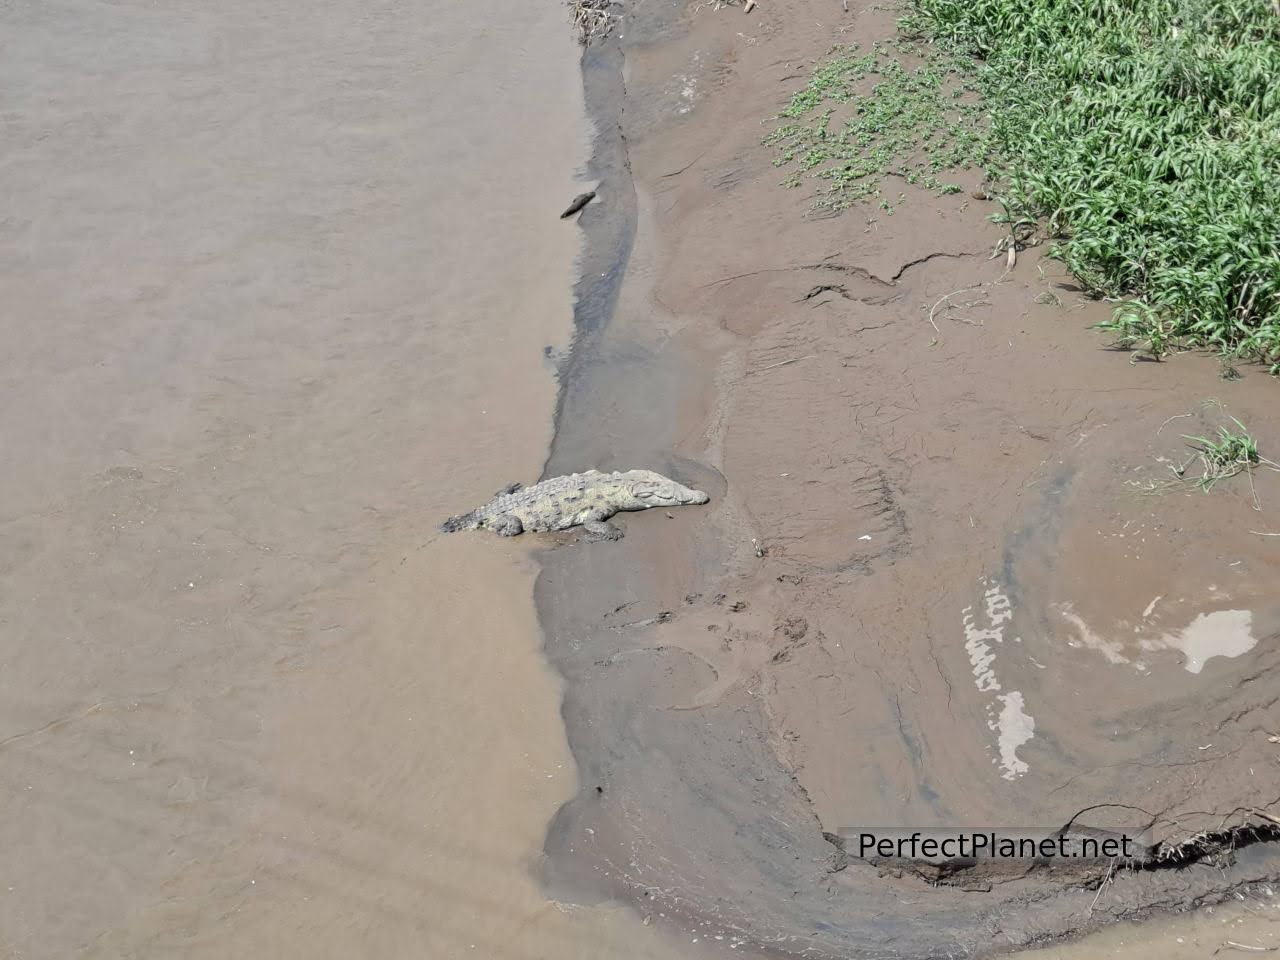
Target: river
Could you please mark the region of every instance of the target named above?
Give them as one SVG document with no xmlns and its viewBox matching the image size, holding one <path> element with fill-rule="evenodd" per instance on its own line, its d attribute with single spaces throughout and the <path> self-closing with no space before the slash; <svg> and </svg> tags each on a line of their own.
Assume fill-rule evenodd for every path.
<svg viewBox="0 0 1280 960">
<path fill-rule="evenodd" d="M 7 957 L 639 957 L 663 955 L 657 933 L 623 910 L 567 908 L 546 901 L 531 877 L 548 821 L 576 784 L 559 714 L 560 686 L 543 661 L 532 599 L 532 545 L 477 536 L 440 538 L 436 525 L 512 480 L 536 480 L 548 447 L 557 386 L 544 350 L 567 345 L 578 229 L 557 219 L 590 149 L 576 49 L 560 3 L 230 0 L 221 4 L 65 1 L 9 4 L 1 11 L 0 106 L 6 145 L 0 168 L 0 294 L 5 348 L 0 360 L 0 764 L 0 955 Z"/>
</svg>

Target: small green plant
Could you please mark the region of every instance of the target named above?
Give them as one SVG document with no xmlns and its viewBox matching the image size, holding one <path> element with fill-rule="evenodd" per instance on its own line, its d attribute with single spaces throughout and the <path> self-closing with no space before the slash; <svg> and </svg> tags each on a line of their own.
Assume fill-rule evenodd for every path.
<svg viewBox="0 0 1280 960">
<path fill-rule="evenodd" d="M 1257 467 L 1280 471 L 1280 465 L 1262 456 L 1257 442 L 1239 418 L 1229 417 L 1230 425 L 1219 426 L 1216 434 L 1211 436 L 1182 435 L 1194 451 L 1183 463 L 1168 465 L 1174 478 L 1163 480 L 1150 480 L 1134 484 L 1146 495 L 1158 495 L 1189 484 L 1208 494 L 1217 483 L 1244 473 L 1248 476 L 1255 510 L 1261 508 L 1252 474 Z M 1225 413 L 1221 401 L 1209 398 L 1201 404 L 1204 409 L 1215 407 Z M 1170 417 L 1165 423 L 1194 416 L 1193 412 Z M 1197 463 L 1200 469 L 1193 469 Z"/>
<path fill-rule="evenodd" d="M 942 180 L 943 172 L 980 165 L 988 153 L 970 63 L 939 48 L 920 47 L 901 40 L 876 44 L 865 53 L 854 47 L 836 47 L 778 117 L 780 124 L 764 141 L 778 149 L 775 165 L 792 169 L 783 184 L 794 187 L 811 178 L 820 182 L 818 205 L 838 211 L 870 198 L 889 214 L 905 197 L 900 190 L 893 201 L 880 193 L 886 179 L 892 177 L 942 195 L 962 192 L 960 185 Z M 907 66 L 907 58 L 921 61 L 915 66 Z"/>
<path fill-rule="evenodd" d="M 1173 350 L 1177 338 L 1176 323 L 1148 304 L 1132 301 L 1116 309 L 1111 319 L 1096 324 L 1095 328 L 1115 334 L 1114 345 L 1119 349 L 1132 350 L 1131 363 L 1141 359 L 1148 359 L 1159 362 Z"/>
<path fill-rule="evenodd" d="M 1235 433 L 1227 426 L 1220 427 L 1216 438 L 1183 435 L 1198 455 L 1202 468 L 1201 476 L 1195 479 L 1196 485 L 1204 492 L 1208 493 L 1217 482 L 1233 477 L 1265 462 L 1259 453 L 1257 443 L 1238 418 L 1231 417 L 1239 432 Z"/>
</svg>

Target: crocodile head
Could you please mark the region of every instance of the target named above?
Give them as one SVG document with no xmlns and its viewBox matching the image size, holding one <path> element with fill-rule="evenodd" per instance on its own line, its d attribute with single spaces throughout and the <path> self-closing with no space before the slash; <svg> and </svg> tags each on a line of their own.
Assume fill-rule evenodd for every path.
<svg viewBox="0 0 1280 960">
<path fill-rule="evenodd" d="M 619 476 L 623 492 L 631 497 L 634 502 L 627 505 L 634 509 L 638 509 L 708 503 L 710 497 L 704 492 L 686 487 L 659 474 L 646 470 L 629 470 Z"/>
</svg>

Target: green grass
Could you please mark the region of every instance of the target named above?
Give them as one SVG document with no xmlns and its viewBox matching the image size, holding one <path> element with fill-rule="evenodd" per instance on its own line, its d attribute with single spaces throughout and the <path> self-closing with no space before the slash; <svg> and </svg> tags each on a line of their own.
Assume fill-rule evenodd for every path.
<svg viewBox="0 0 1280 960">
<path fill-rule="evenodd" d="M 1131 301 L 1118 308 L 1110 319 L 1097 324 L 1095 328 L 1114 333 L 1116 348 L 1133 350 L 1131 363 L 1141 359 L 1148 359 L 1159 362 L 1173 350 L 1177 341 L 1176 324 L 1169 316 L 1141 301 Z"/>
<path fill-rule="evenodd" d="M 897 195 L 892 199 L 881 191 L 887 176 L 943 193 L 959 192 L 960 186 L 943 180 L 944 173 L 981 164 L 988 149 L 971 68 L 962 60 L 936 49 L 920 48 L 900 43 L 879 43 L 863 54 L 855 47 L 836 48 L 814 73 L 807 86 L 795 94 L 779 118 L 781 125 L 764 141 L 779 148 L 775 165 L 793 168 L 785 184 L 798 187 L 806 176 L 822 181 L 817 204 L 839 211 L 868 198 L 879 199 L 881 208 L 892 212 Z M 921 61 L 915 66 L 903 65 L 906 55 Z"/>
<path fill-rule="evenodd" d="M 1182 435 L 1193 452 L 1183 463 L 1166 464 L 1173 475 L 1172 479 L 1147 481 L 1135 484 L 1145 495 L 1159 495 L 1191 484 L 1207 494 L 1216 484 L 1244 473 L 1248 477 L 1254 509 L 1262 509 L 1252 475 L 1257 468 L 1280 471 L 1280 465 L 1261 455 L 1257 442 L 1239 418 L 1229 417 L 1230 425 L 1221 425 L 1213 436 Z M 1219 399 L 1208 399 L 1202 405 L 1205 409 L 1216 407 L 1226 414 Z M 1173 417 L 1168 421 L 1190 417 L 1195 414 L 1189 413 Z"/>
<path fill-rule="evenodd" d="M 1005 221 L 1034 217 L 1057 255 L 1093 294 L 1126 302 L 1110 326 L 1119 338 L 1158 358 L 1181 346 L 1211 348 L 1226 356 L 1261 360 L 1280 373 L 1280 171 L 1280 13 L 1273 0 L 917 0 L 901 26 L 924 63 L 918 68 L 892 67 L 904 48 L 836 52 L 793 99 L 770 140 L 780 148 L 778 163 L 794 167 L 791 183 L 808 174 L 825 180 L 819 202 L 838 208 L 877 194 L 886 175 L 909 175 L 936 189 L 950 167 L 982 164 L 994 178 Z M 832 111 L 847 103 L 856 108 L 849 122 L 832 129 Z M 870 96 L 855 92 L 856 81 L 875 74 L 881 82 Z M 981 93 L 981 107 L 972 107 L 967 91 Z"/>
<path fill-rule="evenodd" d="M 1228 427 L 1220 427 L 1216 438 L 1193 436 L 1184 437 L 1193 447 L 1201 463 L 1202 473 L 1195 481 L 1202 491 L 1208 493 L 1218 481 L 1231 478 L 1264 462 L 1260 455 L 1257 444 L 1240 420 L 1231 417 L 1239 432 L 1234 432 Z"/>
</svg>

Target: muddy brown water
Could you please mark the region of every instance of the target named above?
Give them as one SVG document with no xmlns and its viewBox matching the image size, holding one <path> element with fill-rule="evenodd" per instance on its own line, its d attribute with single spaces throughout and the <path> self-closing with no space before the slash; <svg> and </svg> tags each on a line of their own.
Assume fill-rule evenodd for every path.
<svg viewBox="0 0 1280 960">
<path fill-rule="evenodd" d="M 0 269 L 6 350 L 0 363 L 0 617 L 1 954 L 17 958 L 289 956 L 673 957 L 678 955 L 969 956 L 1226 898 L 1228 906 L 1105 932 L 1047 957 L 1202 957 L 1229 943 L 1273 946 L 1275 854 L 1256 843 L 1230 863 L 1115 877 L 996 876 L 942 888 L 843 859 L 823 831 L 942 822 L 1048 826 L 1099 802 L 1104 826 L 1131 826 L 1135 810 L 1167 839 L 1243 823 L 1276 801 L 1274 539 L 1280 483 L 1260 475 L 1256 511 L 1247 488 L 1143 495 L 1190 434 L 1221 420 L 1215 396 L 1274 449 L 1273 386 L 1254 371 L 1228 385 L 1203 357 L 1131 367 L 1083 328 L 1099 315 L 1032 253 L 1009 278 L 985 258 L 996 235 L 966 201 L 913 196 L 892 220 L 806 217 L 804 198 L 778 189 L 759 123 L 832 41 L 874 38 L 893 22 L 878 10 L 773 0 L 754 13 L 660 0 L 635 3 L 621 50 L 604 45 L 585 57 L 586 106 L 599 125 L 590 161 L 577 56 L 557 3 L 100 5 L 6 7 L 0 87 L 7 136 Z M 659 468 L 712 491 L 713 508 L 630 519 L 621 545 L 436 536 L 435 524 L 509 482 L 586 466 Z M 567 356 L 577 231 L 556 216 L 581 186 L 579 170 L 602 194 L 585 212 L 575 347 Z M 928 306 L 974 282 L 990 301 L 935 318 Z"/>
<path fill-rule="evenodd" d="M 576 784 L 559 714 L 559 685 L 540 656 L 528 543 L 434 536 L 439 519 L 484 501 L 500 484 L 537 478 L 550 437 L 557 385 L 543 351 L 567 344 L 578 229 L 557 219 L 589 151 L 577 49 L 558 3 L 91 3 L 7 4 L 0 14 L 1 195 L 0 537 L 0 956 L 9 957 L 670 957 L 659 932 L 621 909 L 580 910 L 549 903 L 530 876 L 550 817 Z"/>
</svg>

